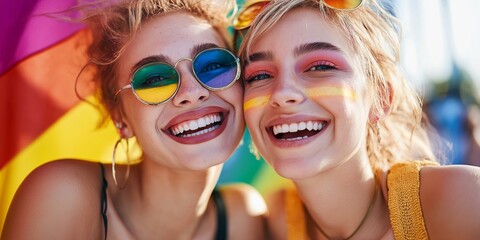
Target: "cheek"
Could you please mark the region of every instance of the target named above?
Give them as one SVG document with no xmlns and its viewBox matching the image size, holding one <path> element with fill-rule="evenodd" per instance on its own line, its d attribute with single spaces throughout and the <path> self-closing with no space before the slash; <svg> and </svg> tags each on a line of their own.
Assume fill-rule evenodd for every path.
<svg viewBox="0 0 480 240">
<path fill-rule="evenodd" d="M 231 87 L 225 90 L 218 92 L 219 95 L 226 101 L 237 108 L 241 108 L 243 101 L 243 89 L 240 83 L 236 83 Z"/>
<path fill-rule="evenodd" d="M 265 145 L 265 139 L 262 132 L 260 121 L 260 116 L 257 111 L 253 111 L 251 112 L 245 113 L 245 118 L 248 131 L 250 135 L 251 140 L 255 147 L 255 151 L 259 150 L 263 150 L 263 149 Z"/>
<path fill-rule="evenodd" d="M 146 111 L 145 111 L 144 107 L 146 106 L 141 103 L 137 102 L 134 102 L 133 100 L 131 101 L 126 101 L 123 105 L 124 112 L 128 120 L 128 121 L 133 122 L 131 123 L 137 122 L 144 117 Z"/>
<path fill-rule="evenodd" d="M 244 111 L 247 112 L 253 110 L 261 109 L 265 107 L 268 103 L 270 98 L 270 93 L 269 89 L 261 88 L 254 88 L 248 89 L 248 87 L 245 91 L 243 106 Z"/>
<path fill-rule="evenodd" d="M 137 138 L 142 139 L 144 135 L 155 132 L 156 125 L 156 121 L 159 116 L 152 109 L 145 105 L 141 105 L 131 104 L 126 111 L 126 116 L 130 125 L 129 125 L 131 129 L 129 129 L 133 135 L 139 137 Z"/>
<path fill-rule="evenodd" d="M 259 116 L 258 111 L 253 111 L 254 110 L 250 111 L 245 111 L 244 114 L 245 120 L 250 130 L 251 128 L 252 132 L 258 124 L 259 123 Z M 255 124 L 256 122 L 257 124 Z"/>
<path fill-rule="evenodd" d="M 245 119 L 248 126 L 251 131 L 257 131 L 260 129 L 256 129 L 260 126 L 260 123 L 262 116 L 269 101 L 270 97 L 269 95 L 249 94 L 247 93 L 244 98 L 243 107 Z"/>
</svg>

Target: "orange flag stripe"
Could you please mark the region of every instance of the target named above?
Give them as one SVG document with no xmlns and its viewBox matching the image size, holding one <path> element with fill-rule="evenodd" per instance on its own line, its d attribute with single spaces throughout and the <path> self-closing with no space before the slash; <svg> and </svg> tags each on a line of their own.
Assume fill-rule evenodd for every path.
<svg viewBox="0 0 480 240">
<path fill-rule="evenodd" d="M 89 32 L 82 30 L 71 37 L 44 51 L 34 55 L 19 63 L 0 77 L 0 111 L 3 115 L 0 119 L 0 145 L 2 149 L 0 153 L 0 169 L 13 157 L 20 151 L 27 146 L 70 108 L 77 104 L 79 100 L 74 93 L 74 87 L 75 79 L 80 70 L 86 62 L 85 51 L 90 38 Z"/>
</svg>

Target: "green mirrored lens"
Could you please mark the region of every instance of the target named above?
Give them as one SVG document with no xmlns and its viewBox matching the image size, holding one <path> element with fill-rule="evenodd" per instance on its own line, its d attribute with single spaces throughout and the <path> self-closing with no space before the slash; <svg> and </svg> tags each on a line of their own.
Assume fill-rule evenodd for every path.
<svg viewBox="0 0 480 240">
<path fill-rule="evenodd" d="M 161 103 L 171 98 L 176 92 L 178 88 L 179 81 L 179 77 L 177 71 L 172 67 L 166 64 L 160 63 L 155 63 L 146 65 L 137 70 L 134 75 L 132 81 L 132 86 L 135 93 L 141 100 L 147 103 L 152 104 L 156 104 Z"/>
</svg>

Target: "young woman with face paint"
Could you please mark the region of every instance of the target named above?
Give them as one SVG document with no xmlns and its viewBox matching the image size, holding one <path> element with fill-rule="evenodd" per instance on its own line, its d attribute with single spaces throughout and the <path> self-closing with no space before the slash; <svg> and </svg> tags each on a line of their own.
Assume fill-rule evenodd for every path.
<svg viewBox="0 0 480 240">
<path fill-rule="evenodd" d="M 245 64 L 242 75 L 245 87 L 244 108 L 247 125 L 255 145 L 259 152 L 278 174 L 293 181 L 295 188 L 278 191 L 269 200 L 269 226 L 275 239 L 480 239 L 480 180 L 480 168 L 468 166 L 440 166 L 432 150 L 427 121 L 422 118 L 421 101 L 399 71 L 399 42 L 397 21 L 376 1 L 278 0 L 265 3 L 244 38 L 238 54 Z M 254 19 L 243 16 L 238 19 Z"/>
<path fill-rule="evenodd" d="M 188 0 L 134 0 L 115 3 L 105 1 L 108 7 L 95 9 L 86 15 L 93 34 L 93 42 L 88 53 L 92 63 L 97 69 L 95 80 L 103 104 L 119 131 L 120 140 L 135 137 L 142 151 L 141 163 L 125 167 L 74 160 L 62 160 L 49 163 L 35 170 L 23 183 L 14 198 L 5 223 L 1 239 L 241 239 L 265 239 L 264 219 L 266 205 L 258 192 L 246 185 L 234 185 L 215 188 L 224 163 L 238 146 L 245 129 L 242 106 L 243 92 L 239 79 L 240 67 L 238 60 L 228 49 L 226 11 L 219 2 Z M 118 142 L 113 153 L 113 161 L 120 150 Z"/>
</svg>

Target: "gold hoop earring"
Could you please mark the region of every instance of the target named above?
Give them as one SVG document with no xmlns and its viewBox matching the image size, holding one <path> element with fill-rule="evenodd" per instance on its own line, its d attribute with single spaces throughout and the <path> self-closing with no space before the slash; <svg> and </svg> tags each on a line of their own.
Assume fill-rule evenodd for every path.
<svg viewBox="0 0 480 240">
<path fill-rule="evenodd" d="M 128 151 L 129 149 L 128 139 L 122 138 L 120 137 L 115 144 L 113 152 L 112 161 L 112 174 L 115 185 L 119 188 L 122 189 L 125 187 L 129 177 L 130 171 L 130 164 Z M 126 142 L 126 153 L 127 165 L 127 169 L 125 175 L 123 184 L 119 184 L 117 179 L 116 168 L 116 152 L 118 145 L 122 142 L 120 141 L 125 140 Z"/>
</svg>

